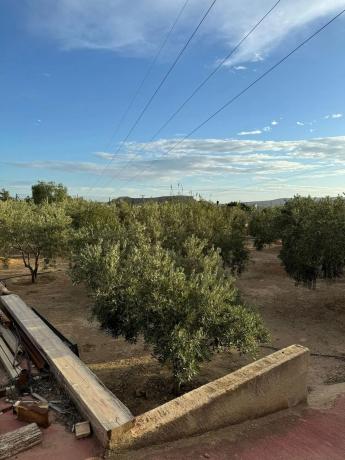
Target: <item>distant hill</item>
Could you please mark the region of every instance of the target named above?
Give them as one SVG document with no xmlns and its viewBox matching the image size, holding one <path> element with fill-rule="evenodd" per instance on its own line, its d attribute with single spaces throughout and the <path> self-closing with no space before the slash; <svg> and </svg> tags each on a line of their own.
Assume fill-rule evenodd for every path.
<svg viewBox="0 0 345 460">
<path fill-rule="evenodd" d="M 183 195 L 171 195 L 173 196 L 168 196 L 148 197 L 138 198 L 126 196 L 121 197 L 111 200 L 113 202 L 125 201 L 125 202 L 133 204 L 140 204 L 150 202 L 159 202 L 182 201 L 192 201 L 195 199 L 191 196 Z M 255 206 L 259 208 L 272 207 L 285 205 L 284 204 L 290 199 L 286 198 L 281 198 L 277 199 L 261 201 L 242 202 L 249 206 Z"/>
<path fill-rule="evenodd" d="M 195 199 L 191 196 L 181 195 L 174 195 L 172 196 L 165 196 L 142 198 L 134 198 L 126 196 L 117 198 L 112 200 L 112 202 L 124 201 L 129 203 L 136 204 L 140 204 L 148 202 L 158 202 L 179 201 L 192 201 Z"/>
<path fill-rule="evenodd" d="M 259 208 L 265 208 L 269 207 L 282 206 L 288 201 L 289 201 L 289 198 L 278 198 L 278 199 L 259 201 L 257 201 L 245 202 L 246 205 L 251 206 L 255 206 Z"/>
</svg>

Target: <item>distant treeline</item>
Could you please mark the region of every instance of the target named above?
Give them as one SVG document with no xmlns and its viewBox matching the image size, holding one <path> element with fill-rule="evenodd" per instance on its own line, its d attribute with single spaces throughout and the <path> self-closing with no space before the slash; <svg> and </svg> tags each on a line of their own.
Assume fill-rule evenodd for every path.
<svg viewBox="0 0 345 460">
<path fill-rule="evenodd" d="M 194 201 L 194 197 L 185 195 L 173 195 L 169 196 L 149 197 L 135 198 L 126 196 L 117 198 L 110 201 L 113 202 L 117 202 L 122 201 L 133 204 L 139 204 L 153 202 L 162 203 L 160 202 L 181 201 Z"/>
</svg>

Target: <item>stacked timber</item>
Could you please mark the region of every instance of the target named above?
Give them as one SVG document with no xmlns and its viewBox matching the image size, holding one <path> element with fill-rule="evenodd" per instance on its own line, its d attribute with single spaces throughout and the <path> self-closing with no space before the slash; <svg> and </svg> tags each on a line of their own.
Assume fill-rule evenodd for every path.
<svg viewBox="0 0 345 460">
<path fill-rule="evenodd" d="M 16 324 L 16 328 L 38 352 L 49 367 L 50 371 L 64 388 L 82 415 L 89 421 L 94 432 L 103 446 L 109 448 L 116 442 L 119 436 L 133 424 L 134 418 L 128 408 L 112 393 L 105 387 L 92 372 L 35 312 L 25 304 L 19 296 L 12 294 L 0 297 L 1 304 L 7 316 Z"/>
<path fill-rule="evenodd" d="M 10 378 L 14 380 L 18 378 L 20 372 L 18 369 L 18 363 L 15 359 L 15 357 L 1 336 L 0 337 L 0 361 L 5 369 Z"/>
<path fill-rule="evenodd" d="M 10 378 L 16 380 L 21 375 L 23 370 L 27 371 L 25 363 L 23 368 L 20 366 L 23 356 L 22 352 L 25 351 L 26 356 L 30 357 L 30 370 L 34 366 L 39 370 L 45 369 L 46 363 L 42 356 L 27 337 L 23 331 L 14 328 L 14 322 L 5 314 L 3 310 L 0 310 L 0 361 L 5 369 Z"/>
<path fill-rule="evenodd" d="M 0 360 L 5 370 L 11 379 L 17 379 L 20 373 L 19 364 L 17 360 L 18 345 L 18 341 L 13 333 L 9 328 L 4 326 L 0 323 Z"/>
<path fill-rule="evenodd" d="M 5 341 L 7 345 L 10 349 L 13 354 L 16 354 L 18 350 L 18 341 L 14 333 L 8 328 L 7 328 L 0 324 L 0 337 Z"/>
</svg>

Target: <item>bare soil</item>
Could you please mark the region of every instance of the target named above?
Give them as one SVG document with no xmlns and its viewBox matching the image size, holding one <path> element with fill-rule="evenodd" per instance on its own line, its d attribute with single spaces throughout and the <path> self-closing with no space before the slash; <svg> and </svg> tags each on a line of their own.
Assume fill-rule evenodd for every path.
<svg viewBox="0 0 345 460">
<path fill-rule="evenodd" d="M 67 274 L 67 264 L 59 263 L 53 272 L 40 274 L 36 285 L 31 284 L 29 277 L 14 278 L 7 281 L 8 288 L 18 294 L 30 305 L 35 307 L 68 337 L 73 339 L 78 343 L 81 359 L 88 364 L 110 390 L 126 404 L 134 414 L 139 414 L 173 398 L 171 381 L 169 369 L 162 368 L 150 353 L 150 349 L 141 342 L 130 344 L 122 339 L 115 339 L 101 331 L 95 321 L 91 321 L 90 314 L 91 299 L 82 285 L 74 286 Z M 271 345 L 280 348 L 296 343 L 309 347 L 312 352 L 321 354 L 345 356 L 345 279 L 331 284 L 321 281 L 315 290 L 295 286 L 294 282 L 287 277 L 278 259 L 279 247 L 273 247 L 259 252 L 252 250 L 250 263 L 247 269 L 237 281 L 237 285 L 247 303 L 256 306 L 271 333 Z M 319 356 L 312 356 L 309 379 L 310 391 L 319 390 L 322 386 L 345 382 L 345 360 Z M 239 356 L 237 352 L 216 354 L 211 362 L 205 364 L 200 375 L 187 390 L 222 376 L 251 361 L 251 357 Z M 9 268 L 0 270 L 0 279 L 15 274 L 26 273 L 20 263 L 12 260 Z M 260 356 L 272 353 L 271 349 L 261 347 Z"/>
</svg>

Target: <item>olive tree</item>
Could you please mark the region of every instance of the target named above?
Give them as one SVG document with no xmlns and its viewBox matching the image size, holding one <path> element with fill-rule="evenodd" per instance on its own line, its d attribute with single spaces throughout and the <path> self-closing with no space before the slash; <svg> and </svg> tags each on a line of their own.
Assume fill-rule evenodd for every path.
<svg viewBox="0 0 345 460">
<path fill-rule="evenodd" d="M 297 196 L 283 207 L 281 219 L 282 237 L 282 246 L 280 257 L 287 273 L 295 279 L 296 283 L 302 283 L 309 287 L 314 287 L 318 278 L 333 280 L 343 275 L 345 263 L 345 201 L 343 197 L 338 197 L 334 199 L 329 197 L 317 200 L 310 197 L 306 198 Z"/>
<path fill-rule="evenodd" d="M 103 328 L 116 336 L 123 336 L 129 341 L 136 341 L 141 334 L 146 342 L 152 346 L 154 356 L 161 362 L 171 367 L 177 393 L 182 384 L 191 381 L 198 373 L 203 362 L 210 359 L 215 350 L 235 348 L 244 353 L 255 353 L 258 343 L 267 340 L 267 332 L 257 314 L 242 303 L 232 277 L 228 276 L 222 267 L 223 263 L 218 250 L 208 247 L 207 243 L 193 236 L 187 238 L 179 251 L 166 249 L 158 242 L 152 243 L 145 235 L 145 227 L 137 228 L 134 239 L 112 243 L 103 240 L 96 244 L 86 245 L 75 257 L 72 275 L 75 282 L 86 282 L 94 299 L 93 313 Z"/>
<path fill-rule="evenodd" d="M 41 257 L 50 258 L 64 253 L 66 246 L 68 234 L 68 229 L 71 219 L 65 213 L 64 208 L 55 204 L 50 204 L 46 203 L 39 206 L 29 202 L 22 201 L 0 202 L 0 251 L 6 256 L 8 256 L 20 254 L 25 267 L 30 270 L 32 282 L 36 281 Z"/>
<path fill-rule="evenodd" d="M 9 191 L 3 188 L 0 191 L 0 201 L 6 201 L 11 200 L 11 196 Z"/>
<path fill-rule="evenodd" d="M 257 250 L 261 250 L 267 245 L 269 245 L 280 239 L 281 235 L 281 207 L 272 207 L 270 208 L 256 209 L 251 212 L 250 216 L 248 229 L 249 233 L 254 239 L 254 245 Z"/>
<path fill-rule="evenodd" d="M 64 201 L 68 197 L 67 188 L 62 184 L 57 184 L 54 182 L 49 182 L 39 181 L 38 183 L 32 186 L 32 198 L 35 204 L 49 203 L 60 202 Z"/>
</svg>

